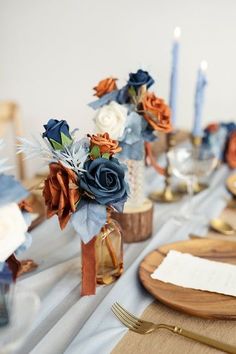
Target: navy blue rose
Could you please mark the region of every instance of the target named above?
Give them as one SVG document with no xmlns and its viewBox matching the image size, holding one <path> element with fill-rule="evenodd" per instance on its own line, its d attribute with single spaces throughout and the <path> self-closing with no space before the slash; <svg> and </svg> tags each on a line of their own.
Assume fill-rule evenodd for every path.
<svg viewBox="0 0 236 354">
<path fill-rule="evenodd" d="M 229 134 L 230 134 L 234 131 L 236 130 L 236 124 L 234 122 L 231 122 L 227 123 L 221 123 L 221 126 L 225 127 L 227 129 L 228 133 Z"/>
<path fill-rule="evenodd" d="M 43 138 L 47 138 L 51 145 L 55 150 L 61 150 L 66 146 L 71 144 L 72 142 L 72 138 L 69 131 L 69 127 L 68 123 L 64 120 L 62 120 L 50 119 L 46 125 L 44 125 L 45 130 L 46 131 L 42 134 Z"/>
<path fill-rule="evenodd" d="M 146 86 L 148 89 L 154 82 L 153 78 L 151 77 L 147 71 L 144 71 L 140 69 L 135 73 L 130 73 L 129 75 L 128 86 L 131 86 L 135 88 L 137 92 L 137 90 L 143 85 L 147 85 Z"/>
<path fill-rule="evenodd" d="M 81 177 L 80 182 L 80 188 L 85 191 L 94 198 L 96 202 L 102 205 L 107 205 L 112 206 L 119 211 L 123 209 L 124 203 L 126 202 L 128 195 L 127 197 L 128 186 L 125 180 L 125 172 L 123 167 L 116 158 L 107 159 L 105 158 L 98 158 L 94 160 L 89 160 L 85 162 L 84 167 L 86 171 Z"/>
</svg>

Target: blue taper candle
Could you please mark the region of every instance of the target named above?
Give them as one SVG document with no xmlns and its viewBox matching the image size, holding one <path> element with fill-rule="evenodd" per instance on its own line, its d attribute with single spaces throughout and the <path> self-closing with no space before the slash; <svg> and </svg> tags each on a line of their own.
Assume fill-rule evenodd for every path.
<svg viewBox="0 0 236 354">
<path fill-rule="evenodd" d="M 174 31 L 174 40 L 172 50 L 172 64 L 170 82 L 170 90 L 169 101 L 169 105 L 171 109 L 171 119 L 173 128 L 177 127 L 176 126 L 177 114 L 177 103 L 178 83 L 178 73 L 179 67 L 178 69 L 179 63 L 179 46 L 180 48 L 179 40 L 181 33 L 180 27 L 176 27 Z"/>
<path fill-rule="evenodd" d="M 198 71 L 197 78 L 195 94 L 194 111 L 194 121 L 192 135 L 195 136 L 202 136 L 202 124 L 203 108 L 204 102 L 205 90 L 207 83 L 206 73 L 207 67 L 207 63 L 206 61 L 202 61 L 200 65 L 200 67 Z"/>
</svg>

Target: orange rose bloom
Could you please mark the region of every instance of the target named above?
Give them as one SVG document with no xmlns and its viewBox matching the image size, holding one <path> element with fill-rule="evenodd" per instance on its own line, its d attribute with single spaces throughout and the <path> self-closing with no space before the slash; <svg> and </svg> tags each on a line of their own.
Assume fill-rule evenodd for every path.
<svg viewBox="0 0 236 354">
<path fill-rule="evenodd" d="M 88 135 L 90 139 L 91 145 L 91 150 L 94 146 L 98 146 L 100 150 L 101 155 L 105 153 L 109 153 L 111 156 L 121 151 L 122 149 L 123 148 L 119 147 L 119 142 L 110 138 L 108 133 L 103 133 L 105 134 Z"/>
<path fill-rule="evenodd" d="M 207 131 L 212 133 L 217 132 L 219 128 L 219 124 L 215 123 L 212 123 L 208 125 L 206 129 Z"/>
<path fill-rule="evenodd" d="M 116 83 L 117 79 L 115 78 L 110 77 L 100 81 L 97 86 L 93 88 L 96 91 L 94 95 L 100 98 L 101 97 L 106 94 L 111 92 L 117 89 L 117 87 Z"/>
<path fill-rule="evenodd" d="M 159 98 L 153 93 L 147 92 L 142 99 L 142 106 L 144 111 L 145 111 L 143 115 L 146 120 L 154 130 L 165 132 L 170 132 L 172 128 L 171 125 L 171 121 L 170 117 L 171 113 L 169 106 L 167 105 L 163 99 Z"/>
<path fill-rule="evenodd" d="M 226 154 L 226 160 L 230 168 L 236 168 L 236 131 L 232 132 L 229 139 L 228 146 Z"/>
<path fill-rule="evenodd" d="M 76 204 L 80 198 L 80 194 L 77 185 L 77 176 L 72 170 L 65 167 L 59 163 L 51 163 L 49 166 L 50 170 L 48 178 L 45 181 L 43 192 L 43 194 L 47 208 L 47 217 L 49 218 L 54 215 L 58 215 L 58 217 L 61 229 L 64 229 L 70 218 L 71 214 L 76 211 Z"/>
</svg>

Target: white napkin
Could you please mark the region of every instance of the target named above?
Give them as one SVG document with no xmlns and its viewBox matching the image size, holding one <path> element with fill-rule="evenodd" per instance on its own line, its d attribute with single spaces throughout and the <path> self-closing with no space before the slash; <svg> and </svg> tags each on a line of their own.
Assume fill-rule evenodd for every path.
<svg viewBox="0 0 236 354">
<path fill-rule="evenodd" d="M 25 242 L 25 233 L 27 230 L 27 226 L 25 222 L 21 212 L 17 204 L 12 203 L 0 208 L 0 262 L 4 262 L 21 244 Z"/>
<path fill-rule="evenodd" d="M 227 295 L 236 296 L 236 265 L 213 261 L 190 255 L 191 254 L 183 253 L 173 250 L 172 249 L 151 276 L 153 279 L 157 279 L 167 283 L 169 283 L 187 288 L 219 293 Z"/>
</svg>

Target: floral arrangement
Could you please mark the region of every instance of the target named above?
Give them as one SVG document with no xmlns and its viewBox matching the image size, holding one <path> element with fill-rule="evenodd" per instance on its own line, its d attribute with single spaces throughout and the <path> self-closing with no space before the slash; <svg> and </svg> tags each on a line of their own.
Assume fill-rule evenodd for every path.
<svg viewBox="0 0 236 354">
<path fill-rule="evenodd" d="M 46 125 L 44 125 L 45 131 L 42 135 L 43 138 L 41 142 L 37 140 L 34 143 L 25 139 L 20 139 L 21 144 L 19 151 L 28 154 L 28 156 L 34 156 L 39 155 L 49 162 L 49 174 L 45 181 L 43 189 L 43 194 L 47 208 L 47 216 L 50 217 L 54 215 L 58 216 L 61 229 L 64 229 L 68 222 L 70 221 L 76 232 L 80 236 L 82 243 L 82 284 L 81 295 L 90 295 L 95 294 L 96 284 L 96 266 L 95 245 L 96 235 L 99 234 L 107 219 L 107 209 L 121 212 L 128 197 L 128 186 L 125 180 L 125 166 L 121 164 L 115 156 L 121 149 L 117 141 L 110 138 L 108 133 L 89 135 L 81 139 L 76 139 L 76 131 L 70 132 L 68 124 L 65 120 L 50 119 Z"/>
<path fill-rule="evenodd" d="M 208 125 L 204 131 L 203 142 L 203 149 L 206 148 L 210 149 L 220 161 L 224 161 L 228 164 L 230 168 L 236 168 L 236 125 L 233 121 L 229 123 L 213 123 Z"/>
<path fill-rule="evenodd" d="M 46 125 L 44 125 L 45 131 L 42 135 L 42 142 L 37 141 L 33 142 L 20 138 L 21 145 L 19 151 L 26 153 L 29 157 L 39 155 L 49 162 L 49 174 L 44 184 L 43 190 L 43 194 L 47 208 L 47 216 L 50 217 L 54 215 L 58 216 L 61 229 L 64 229 L 69 220 L 84 243 L 88 243 L 100 230 L 106 221 L 107 209 L 108 208 L 121 212 L 128 197 L 128 186 L 125 180 L 125 166 L 121 164 L 114 155 L 122 150 L 118 142 L 110 138 L 108 133 L 91 135 L 81 139 L 76 139 L 76 131 L 70 132 L 68 123 L 64 120 L 50 119 Z"/>
<path fill-rule="evenodd" d="M 11 230 L 12 220 L 12 216 L 10 213 L 9 215 L 2 211 L 7 205 L 17 204 L 22 214 L 25 224 L 26 224 L 25 229 L 28 229 L 31 223 L 31 214 L 30 216 L 31 209 L 29 205 L 25 199 L 28 195 L 28 191 L 11 175 L 6 175 L 5 172 L 11 168 L 6 164 L 7 159 L 3 158 L 0 161 L 0 202 L 1 218 L 4 214 L 4 224 L 6 234 L 8 225 Z M 32 240 L 31 236 L 26 230 L 25 234 L 24 241 L 4 262 L 0 262 L 0 281 L 4 281 L 4 278 L 8 283 L 11 278 L 15 280 L 18 275 L 23 271 L 21 268 L 21 262 L 17 260 L 16 255 L 18 255 L 30 247 Z M 3 146 L 3 141 L 0 141 L 0 148 L 4 147 Z M 0 219 L 0 224 L 2 221 L 0 217 Z"/>
<path fill-rule="evenodd" d="M 94 87 L 95 95 L 99 99 L 89 104 L 93 109 L 97 110 L 94 120 L 95 122 L 96 130 L 100 133 L 108 132 L 112 138 L 118 140 L 123 152 L 118 155 L 124 159 L 141 160 L 144 156 L 143 142 L 149 142 L 154 141 L 157 137 L 156 132 L 161 131 L 166 133 L 171 131 L 170 109 L 163 99 L 156 96 L 155 93 L 149 91 L 149 89 L 155 82 L 148 72 L 140 69 L 135 73 L 130 73 L 127 82 L 124 87 L 118 89 L 117 84 L 117 79 L 110 77 L 100 81 L 96 87 Z"/>
</svg>

